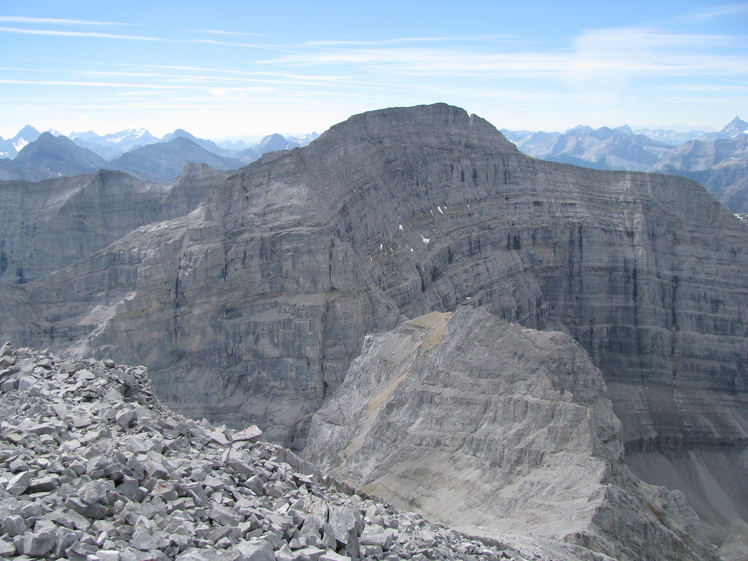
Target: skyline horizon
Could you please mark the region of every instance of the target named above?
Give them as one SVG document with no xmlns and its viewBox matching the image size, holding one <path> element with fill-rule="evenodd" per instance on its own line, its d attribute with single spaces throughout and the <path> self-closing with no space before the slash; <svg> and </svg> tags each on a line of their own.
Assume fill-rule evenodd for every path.
<svg viewBox="0 0 748 561">
<path fill-rule="evenodd" d="M 279 4 L 226 0 L 211 5 L 197 0 L 132 0 L 126 4 L 81 0 L 70 3 L 33 0 L 0 7 L 0 133 L 4 138 L 31 122 L 55 130 L 107 134 L 139 126 L 161 136 L 180 127 L 201 138 L 259 136 L 273 130 L 283 134 L 323 131 L 353 115 L 372 110 L 444 102 L 480 116 L 500 129 L 562 132 L 579 125 L 602 127 L 717 129 L 737 115 L 748 116 L 748 1 L 636 0 L 620 4 L 575 0 L 560 5 L 550 0 L 515 3 L 469 0 L 458 7 L 445 0 L 382 1 L 374 5 L 327 0 L 311 3 L 295 0 Z"/>
<path fill-rule="evenodd" d="M 5 135 L 0 132 L 0 139 L 9 140 L 18 135 L 25 127 L 30 126 L 40 133 L 49 132 L 69 137 L 92 132 L 102 137 L 123 132 L 143 130 L 156 137 L 160 140 L 167 135 L 182 130 L 200 139 L 218 142 L 244 140 L 251 139 L 259 141 L 266 137 L 276 134 L 289 138 L 297 138 L 313 134 L 320 135 L 333 126 L 347 120 L 347 118 L 332 124 L 324 130 L 312 130 L 291 132 L 276 130 L 265 133 L 250 133 L 243 135 L 229 135 L 210 137 L 201 137 L 184 127 L 180 127 L 164 132 L 154 131 L 146 127 L 127 127 L 119 130 L 99 131 L 93 129 L 83 130 L 73 130 L 66 132 L 50 127 L 45 128 L 29 122 L 24 125 L 11 134 Z M 626 123 L 619 125 L 602 125 L 595 127 L 590 127 L 596 130 L 602 128 L 616 129 L 626 127 L 631 128 L 634 132 L 648 130 L 666 130 L 679 133 L 698 132 L 710 133 L 719 132 L 735 119 L 744 120 L 740 115 L 736 115 L 728 121 L 718 126 L 705 125 L 692 127 L 680 124 L 669 126 L 660 126 L 648 124 L 642 125 L 633 125 Z M 490 123 L 500 131 L 505 130 L 511 132 L 542 132 L 564 134 L 578 127 L 588 127 L 592 126 L 585 123 L 580 123 L 564 130 L 559 130 L 501 127 L 489 120 Z M 369 111 L 376 111 L 381 109 L 373 109 Z"/>
</svg>

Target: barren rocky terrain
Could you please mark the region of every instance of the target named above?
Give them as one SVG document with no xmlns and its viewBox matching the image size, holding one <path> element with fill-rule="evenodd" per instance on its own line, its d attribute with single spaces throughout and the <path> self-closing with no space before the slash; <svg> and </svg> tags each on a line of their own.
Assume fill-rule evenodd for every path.
<svg viewBox="0 0 748 561">
<path fill-rule="evenodd" d="M 70 361 L 89 357 L 147 366 L 158 398 L 181 414 L 238 430 L 256 423 L 268 440 L 301 451 L 306 445 L 312 416 L 332 400 L 367 338 L 433 312 L 451 313 L 463 306 L 476 307 L 525 329 L 560 332 L 577 342 L 598 371 L 594 384 L 621 424 L 614 448 L 624 450 L 623 460 L 641 480 L 679 488 L 706 525 L 707 536 L 731 558 L 740 559 L 746 527 L 745 488 L 748 434 L 748 324 L 748 227 L 693 181 L 666 175 L 592 170 L 537 160 L 520 153 L 493 125 L 458 108 L 441 104 L 376 111 L 351 117 L 304 148 L 272 153 L 236 172 L 201 172 L 180 184 L 203 197 L 197 205 L 149 223 L 147 198 L 124 197 L 132 185 L 113 181 L 110 213 L 123 201 L 133 202 L 135 212 L 123 215 L 121 236 L 96 246 L 89 228 L 67 230 L 69 207 L 95 221 L 103 208 L 84 196 L 45 206 L 56 209 L 40 229 L 39 209 L 17 205 L 14 234 L 3 234 L 6 263 L 34 263 L 39 276 L 22 284 L 12 273 L 0 287 L 0 336 L 18 346 L 46 348 Z M 65 184 L 68 193 L 83 193 L 97 182 L 62 179 L 40 184 L 13 183 L 28 191 L 41 184 L 48 193 Z M 53 257 L 36 261 L 34 248 L 64 230 L 70 234 Z M 658 544 L 661 536 L 648 530 L 653 512 L 645 508 L 646 521 L 631 537 Z M 559 399 L 559 410 L 578 411 L 568 400 Z M 688 509 L 679 499 L 666 508 Z M 609 488 L 614 479 L 591 479 Z M 681 526 L 674 535 L 697 535 Z M 594 473 L 600 459 L 587 458 Z M 609 551 L 598 543 L 596 556 Z"/>
</svg>

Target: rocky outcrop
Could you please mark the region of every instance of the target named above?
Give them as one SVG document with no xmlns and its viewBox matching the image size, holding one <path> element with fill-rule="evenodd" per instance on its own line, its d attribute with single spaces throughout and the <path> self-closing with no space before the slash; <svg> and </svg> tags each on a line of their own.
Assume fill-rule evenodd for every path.
<svg viewBox="0 0 748 561">
<path fill-rule="evenodd" d="M 393 327 L 400 319 L 470 303 L 486 305 L 497 315 L 530 327 L 562 329 L 580 341 L 603 372 L 630 448 L 679 450 L 695 446 L 719 446 L 740 443 L 747 433 L 739 412 L 745 401 L 747 229 L 694 182 L 660 175 L 593 171 L 535 160 L 522 155 L 488 123 L 452 107 L 441 105 L 365 113 L 333 128 L 306 148 L 271 154 L 215 186 L 197 210 L 170 222 L 133 232 L 105 250 L 26 288 L 45 319 L 55 318 L 55 347 L 116 354 L 117 360 L 139 355 L 154 368 L 154 381 L 167 401 L 201 414 L 221 413 L 235 422 L 265 415 L 267 403 L 312 413 L 341 381 L 366 332 Z M 262 405 L 242 406 L 261 395 Z M 110 309 L 105 322 L 95 309 Z M 285 438 L 299 429 L 292 422 Z"/>
<path fill-rule="evenodd" d="M 602 372 L 629 450 L 683 455 L 695 450 L 745 450 L 747 439 L 748 357 L 748 228 L 694 182 L 666 175 L 599 171 L 541 161 L 523 155 L 490 124 L 457 108 L 439 104 L 364 113 L 335 126 L 305 148 L 269 154 L 216 184 L 193 212 L 167 222 L 139 228 L 102 250 L 21 288 L 35 312 L 34 322 L 49 329 L 34 333 L 35 344 L 75 355 L 110 356 L 120 362 L 147 362 L 160 397 L 183 413 L 242 426 L 252 422 L 268 427 L 267 438 L 302 448 L 310 418 L 340 384 L 366 333 L 391 329 L 402 320 L 471 303 L 485 306 L 494 314 L 530 328 L 562 330 L 579 342 Z M 3 337 L 24 343 L 12 325 L 28 328 L 31 318 L 0 324 Z"/>
<path fill-rule="evenodd" d="M 688 560 L 717 559 L 717 553 L 701 532 L 696 515 L 684 503 L 682 496 L 642 484 L 623 465 L 620 425 L 605 394 L 603 376 L 577 342 L 560 332 L 541 332 L 508 323 L 480 309 L 461 307 L 453 314 L 435 312 L 404 323 L 393 331 L 366 338 L 361 356 L 354 361 L 345 381 L 332 398 L 313 418 L 306 455 L 344 481 L 452 526 L 478 526 L 471 530 L 489 535 L 496 531 L 538 535 L 581 545 L 619 560 Z"/>
<path fill-rule="evenodd" d="M 442 559 L 531 561 L 578 561 L 580 548 L 564 548 L 561 555 L 531 537 L 513 542 L 475 538 L 425 521 L 421 516 L 400 511 L 332 480 L 288 450 L 258 440 L 263 431 L 253 426 L 237 431 L 181 417 L 162 407 L 149 382 L 145 368 L 116 365 L 112 360 L 63 360 L 50 353 L 2 346 L 0 353 L 0 558 L 126 561 L 178 559 L 184 561 L 306 561 L 338 561 L 398 559 Z"/>
<path fill-rule="evenodd" d="M 180 216 L 195 208 L 208 187 L 224 179 L 225 175 L 201 164 L 188 166 L 173 185 L 165 186 L 141 181 L 121 172 L 102 170 L 92 174 L 48 180 L 36 183 L 21 181 L 0 182 L 0 193 L 3 203 L 0 213 L 0 279 L 11 282 L 25 283 L 62 268 L 105 247 L 140 226 Z"/>
</svg>

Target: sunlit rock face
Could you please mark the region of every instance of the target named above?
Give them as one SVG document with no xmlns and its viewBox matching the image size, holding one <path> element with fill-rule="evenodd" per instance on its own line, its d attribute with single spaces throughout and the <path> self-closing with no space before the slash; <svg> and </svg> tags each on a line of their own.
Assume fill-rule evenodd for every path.
<svg viewBox="0 0 748 561">
<path fill-rule="evenodd" d="M 330 402 L 313 416 L 306 456 L 344 481 L 405 507 L 418 509 L 431 519 L 492 537 L 509 533 L 540 536 L 583 546 L 616 559 L 717 559 L 716 549 L 708 542 L 693 511 L 685 503 L 682 495 L 644 484 L 623 466 L 620 424 L 605 393 L 604 378 L 578 343 L 561 332 L 535 330 L 508 323 L 480 309 L 461 307 L 454 313 L 432 313 L 401 324 L 393 331 L 366 337 L 361 356 L 355 359 L 344 382 Z"/>
<path fill-rule="evenodd" d="M 198 207 L 175 218 L 139 227 L 110 244 L 22 286 L 2 286 L 3 338 L 72 355 L 110 356 L 120 362 L 148 364 L 158 395 L 177 411 L 239 427 L 256 422 L 270 439 L 299 449 L 304 446 L 311 416 L 339 387 L 366 334 L 389 330 L 402 321 L 435 311 L 448 313 L 463 304 L 484 306 L 495 315 L 529 328 L 561 330 L 579 342 L 602 372 L 613 407 L 622 424 L 622 440 L 627 450 L 674 456 L 715 450 L 738 455 L 746 449 L 748 431 L 747 404 L 748 228 L 693 181 L 666 175 L 592 170 L 537 160 L 520 153 L 491 124 L 458 108 L 439 104 L 377 111 L 350 117 L 304 148 L 269 154 L 235 173 L 218 175 Z M 745 466 L 736 460 L 731 465 L 744 474 Z"/>
<path fill-rule="evenodd" d="M 436 105 L 364 113 L 334 127 L 306 148 L 267 155 L 224 181 L 218 181 L 198 209 L 173 220 L 139 229 L 100 251 L 27 287 L 41 317 L 54 325 L 53 347 L 111 353 L 123 359 L 140 358 L 150 364 L 160 395 L 180 409 L 233 421 L 275 419 L 277 440 L 302 443 L 308 417 L 340 383 L 366 332 L 393 327 L 401 318 L 454 309 L 464 303 L 486 305 L 494 314 L 530 327 L 562 329 L 580 342 L 603 372 L 629 447 L 675 450 L 736 444 L 746 437 L 746 418 L 736 414 L 745 404 L 747 229 L 695 183 L 673 177 L 627 172 L 602 172 L 540 161 L 522 155 L 490 124 L 455 107 Z"/>
</svg>

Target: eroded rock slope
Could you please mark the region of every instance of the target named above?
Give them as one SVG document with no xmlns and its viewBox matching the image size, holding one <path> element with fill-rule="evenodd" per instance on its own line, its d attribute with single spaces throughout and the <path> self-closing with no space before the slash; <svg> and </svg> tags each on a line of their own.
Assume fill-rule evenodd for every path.
<svg viewBox="0 0 748 561">
<path fill-rule="evenodd" d="M 408 513 L 342 486 L 287 450 L 257 440 L 262 432 L 254 426 L 238 431 L 180 417 L 162 406 L 154 394 L 144 367 L 120 366 L 109 360 L 63 360 L 49 353 L 4 346 L 0 351 L 0 559 L 68 559 L 78 561 L 136 561 L 176 559 L 184 561 L 334 561 L 412 559 L 510 560 L 575 561 L 588 558 L 582 548 L 564 548 L 560 554 L 531 538 L 512 542 L 472 538 Z"/>
<path fill-rule="evenodd" d="M 705 537 L 695 514 L 686 504 L 682 494 L 643 484 L 623 466 L 620 424 L 605 393 L 604 378 L 578 343 L 560 332 L 537 331 L 504 321 L 481 310 L 461 306 L 455 313 L 434 313 L 403 323 L 391 332 L 367 337 L 361 356 L 354 361 L 343 385 L 331 401 L 313 417 L 306 455 L 346 482 L 387 498 L 399 506 L 416 508 L 435 520 L 488 535 L 504 532 L 542 536 L 580 545 L 620 560 L 688 560 L 717 559 L 716 551 Z"/>
<path fill-rule="evenodd" d="M 748 228 L 695 183 L 682 178 L 631 172 L 604 172 L 541 161 L 523 155 L 490 124 L 457 108 L 441 104 L 363 113 L 335 126 L 305 148 L 271 154 L 218 182 L 194 211 L 168 221 L 141 227 L 98 252 L 21 287 L 2 288 L 8 313 L 0 327 L 4 338 L 77 356 L 93 355 L 149 365 L 158 395 L 180 412 L 241 427 L 251 422 L 266 426 L 268 439 L 303 448 L 311 416 L 340 384 L 366 333 L 389 330 L 405 319 L 470 303 L 485 306 L 494 314 L 529 328 L 562 330 L 578 341 L 601 370 L 628 450 L 682 457 L 719 450 L 729 456 L 735 478 L 746 472 L 741 457 L 748 442 L 748 337 Z"/>
</svg>

